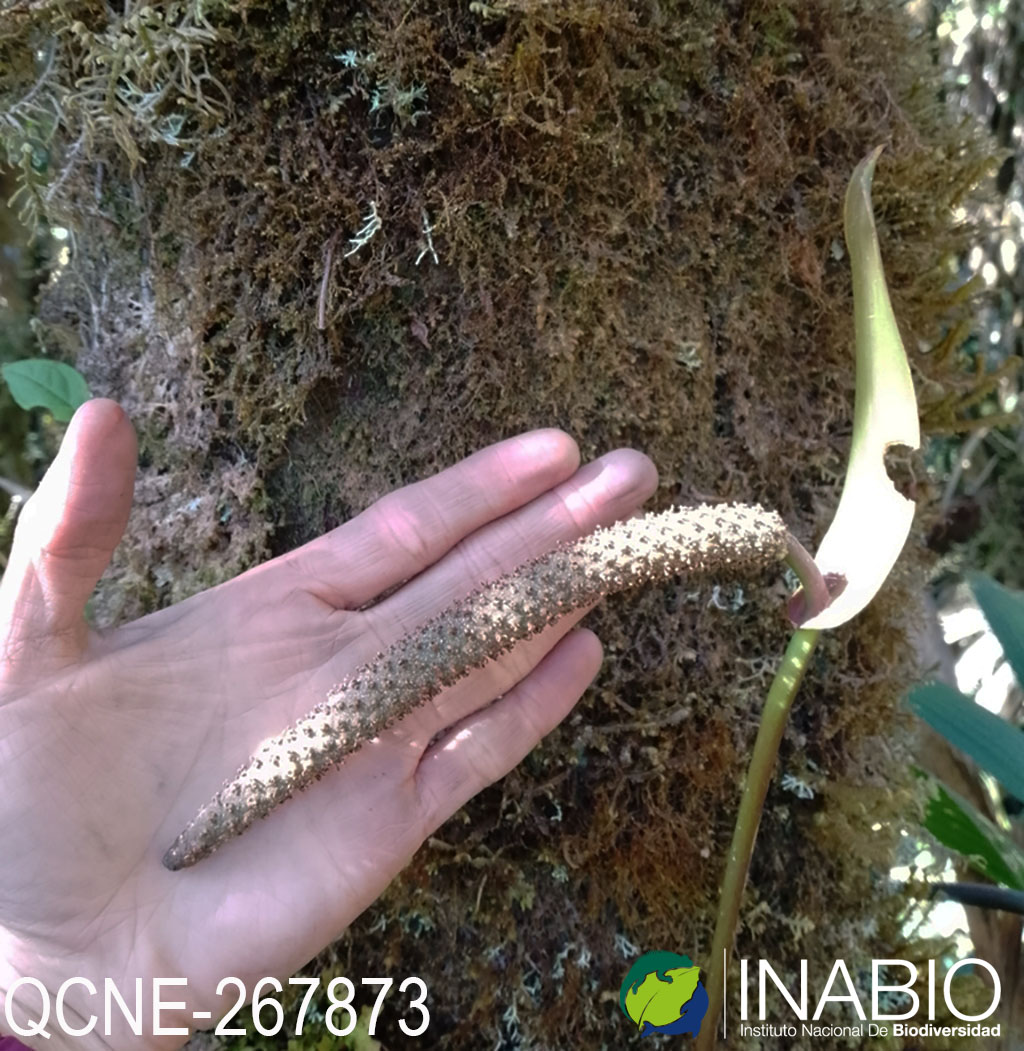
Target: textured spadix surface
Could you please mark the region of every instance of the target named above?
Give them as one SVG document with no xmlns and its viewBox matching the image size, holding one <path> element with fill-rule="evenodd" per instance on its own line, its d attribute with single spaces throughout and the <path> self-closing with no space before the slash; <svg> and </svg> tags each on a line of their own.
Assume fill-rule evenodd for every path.
<svg viewBox="0 0 1024 1051">
<path fill-rule="evenodd" d="M 787 531 L 780 517 L 755 505 L 701 505 L 631 519 L 593 533 L 531 561 L 462 598 L 387 649 L 334 688 L 308 715 L 262 746 L 200 811 L 165 854 L 164 866 L 174 871 L 196 863 L 326 772 L 354 750 L 470 672 L 509 651 L 517 643 L 535 635 L 567 613 L 583 608 L 605 595 L 681 573 L 731 576 L 756 573 L 785 559 Z"/>
</svg>

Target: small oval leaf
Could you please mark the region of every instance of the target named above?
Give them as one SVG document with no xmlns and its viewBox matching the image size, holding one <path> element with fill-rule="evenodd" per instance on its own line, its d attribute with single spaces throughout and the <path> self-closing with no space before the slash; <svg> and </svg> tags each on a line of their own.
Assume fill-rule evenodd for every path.
<svg viewBox="0 0 1024 1051">
<path fill-rule="evenodd" d="M 73 368 L 67 364 L 49 359 L 28 359 L 0 365 L 0 372 L 7 383 L 15 402 L 24 409 L 43 408 L 51 412 L 55 419 L 61 422 L 68 422 L 78 407 L 92 397 L 84 378 Z"/>
</svg>

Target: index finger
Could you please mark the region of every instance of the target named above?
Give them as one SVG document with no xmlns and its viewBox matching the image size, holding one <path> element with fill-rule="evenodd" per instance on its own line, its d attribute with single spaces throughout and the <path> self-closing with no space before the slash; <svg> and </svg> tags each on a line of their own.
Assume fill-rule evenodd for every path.
<svg viewBox="0 0 1024 1051">
<path fill-rule="evenodd" d="M 437 561 L 467 535 L 523 505 L 573 475 L 580 463 L 579 449 L 572 438 L 558 429 L 540 429 L 498 442 L 427 479 L 387 494 L 347 523 L 281 557 L 280 562 L 298 573 L 301 587 L 337 609 L 356 609 L 387 589 L 419 573 Z"/>
</svg>

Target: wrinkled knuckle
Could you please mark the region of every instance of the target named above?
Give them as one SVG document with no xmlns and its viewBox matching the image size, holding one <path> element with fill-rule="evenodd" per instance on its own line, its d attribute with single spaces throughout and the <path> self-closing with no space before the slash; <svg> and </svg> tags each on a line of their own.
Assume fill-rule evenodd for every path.
<svg viewBox="0 0 1024 1051">
<path fill-rule="evenodd" d="M 544 721 L 541 707 L 538 698 L 532 695 L 532 692 L 524 688 L 524 695 L 518 710 L 518 723 L 521 729 L 520 738 L 531 742 L 531 746 L 543 739 L 549 729 Z"/>
<path fill-rule="evenodd" d="M 507 771 L 506 765 L 501 760 L 494 748 L 479 741 L 474 743 L 467 761 L 471 768 L 476 783 L 482 788 L 492 785 L 503 777 Z"/>
<path fill-rule="evenodd" d="M 430 563 L 432 557 L 432 545 L 429 538 L 432 532 L 428 516 L 415 512 L 399 500 L 386 497 L 376 505 L 377 522 L 392 546 L 402 555 L 417 565 Z"/>
<path fill-rule="evenodd" d="M 446 797 L 442 795 L 438 786 L 431 779 L 426 779 L 421 786 L 419 791 L 420 811 L 425 827 L 431 831 L 450 817 L 451 808 Z"/>
</svg>

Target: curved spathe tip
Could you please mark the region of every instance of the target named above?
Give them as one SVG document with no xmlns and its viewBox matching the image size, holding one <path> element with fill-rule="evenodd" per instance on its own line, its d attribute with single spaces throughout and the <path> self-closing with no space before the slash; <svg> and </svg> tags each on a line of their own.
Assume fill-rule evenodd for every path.
<svg viewBox="0 0 1024 1051">
<path fill-rule="evenodd" d="M 883 147 L 879 146 L 856 167 L 846 193 L 844 221 L 853 279 L 856 353 L 856 387 L 853 438 L 845 483 L 836 515 L 814 558 L 822 575 L 839 574 L 846 578 L 846 587 L 827 609 L 802 625 L 813 629 L 834 628 L 853 618 L 874 598 L 891 571 L 909 535 L 916 505 L 897 490 L 886 469 L 885 454 L 893 446 L 920 448 L 920 430 L 913 382 L 885 282 L 870 194 L 875 165 Z"/>
</svg>

